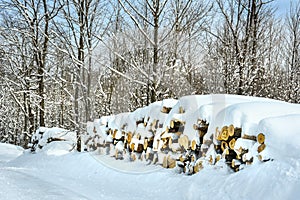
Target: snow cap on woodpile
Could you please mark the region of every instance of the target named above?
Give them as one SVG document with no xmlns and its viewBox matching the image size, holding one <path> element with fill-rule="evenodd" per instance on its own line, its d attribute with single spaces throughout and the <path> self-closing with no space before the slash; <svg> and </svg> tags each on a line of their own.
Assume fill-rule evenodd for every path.
<svg viewBox="0 0 300 200">
<path fill-rule="evenodd" d="M 265 143 L 267 147 L 264 151 L 264 153 L 268 153 L 274 159 L 279 158 L 277 159 L 287 158 L 291 157 L 300 158 L 300 153 L 299 155 L 300 149 L 300 116 L 299 111 L 300 105 L 292 104 L 295 110 L 298 110 L 298 114 L 285 115 L 274 117 L 264 119 L 259 123 L 257 132 L 261 132 L 265 134 Z"/>
<path fill-rule="evenodd" d="M 161 104 L 161 109 L 164 107 L 168 108 L 172 108 L 177 104 L 178 100 L 174 99 L 164 99 Z"/>
<path fill-rule="evenodd" d="M 149 120 L 147 125 L 148 125 L 155 121 L 153 120 L 157 120 L 161 123 L 163 123 L 164 122 L 167 115 L 166 113 L 162 113 L 161 110 L 161 105 L 162 105 L 164 100 L 162 101 L 158 101 L 150 104 L 148 107 L 147 113 L 145 115 L 145 119 Z M 165 100 L 169 100 L 171 99 L 167 99 Z"/>
<path fill-rule="evenodd" d="M 231 105 L 220 111 L 211 125 L 211 128 L 216 129 L 216 127 L 222 128 L 223 126 L 232 124 L 236 127 L 242 128 L 242 134 L 252 135 L 256 135 L 258 134 L 257 130 L 259 122 L 265 118 L 272 117 L 289 114 L 295 114 L 300 113 L 300 106 L 284 102 L 276 101 L 258 101 L 257 102 L 255 98 L 254 101 L 244 103 L 240 103 Z M 251 101 L 251 97 L 250 98 Z"/>
<path fill-rule="evenodd" d="M 184 126 L 183 134 L 187 135 L 190 140 L 196 136 L 197 132 L 197 131 L 193 129 L 193 124 L 197 123 L 198 117 L 199 115 L 198 110 L 201 105 L 206 104 L 211 102 L 211 95 L 192 95 L 190 96 L 185 96 L 179 99 L 175 106 L 173 106 L 173 107 L 165 121 L 163 128 L 165 130 L 169 129 L 171 121 L 179 121 L 183 123 L 185 123 Z M 182 110 L 185 112 L 180 112 Z"/>
<path fill-rule="evenodd" d="M 128 117 L 130 114 L 130 112 L 125 112 L 127 113 L 121 113 L 114 116 L 113 119 L 108 122 L 108 126 L 113 130 L 121 130 L 123 127 L 127 122 Z"/>
<path fill-rule="evenodd" d="M 76 132 L 71 131 L 64 129 L 56 127 L 50 128 L 40 127 L 36 132 L 33 137 L 34 138 L 39 138 L 38 141 L 36 151 L 42 151 L 48 154 L 56 154 L 56 150 L 57 150 L 57 154 L 62 154 L 67 153 L 73 149 L 77 142 L 77 137 Z M 39 147 L 43 149 L 41 149 L 37 148 Z"/>
<path fill-rule="evenodd" d="M 99 119 L 95 119 L 94 121 L 94 125 L 96 133 L 95 134 L 100 136 L 101 138 L 105 138 L 107 136 L 107 132 L 109 128 L 110 127 L 106 127 L 107 123 L 112 120 L 115 116 L 113 115 L 109 116 L 103 116 Z"/>
</svg>

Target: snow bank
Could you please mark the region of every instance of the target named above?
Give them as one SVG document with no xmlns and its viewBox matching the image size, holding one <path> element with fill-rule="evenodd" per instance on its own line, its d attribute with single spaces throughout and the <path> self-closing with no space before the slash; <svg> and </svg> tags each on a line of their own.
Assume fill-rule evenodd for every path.
<svg viewBox="0 0 300 200">
<path fill-rule="evenodd" d="M 226 107 L 226 108 L 219 112 L 212 124 L 211 123 L 212 128 L 221 127 L 232 124 L 236 127 L 242 127 L 242 133 L 252 135 L 256 135 L 258 130 L 258 125 L 260 121 L 266 118 L 272 117 L 281 116 L 292 114 L 300 114 L 300 105 L 292 104 L 283 102 L 275 101 L 271 101 L 267 102 L 265 101 L 261 102 L 257 101 L 250 101 L 252 102 L 234 104 L 230 106 Z"/>
<path fill-rule="evenodd" d="M 68 153 L 73 150 L 76 145 L 77 141 L 77 137 L 76 132 L 71 131 L 64 129 L 56 127 L 50 128 L 40 127 L 32 137 L 33 150 L 37 152 L 43 152 L 49 155 L 60 155 Z"/>
<path fill-rule="evenodd" d="M 258 132 L 263 132 L 266 136 L 265 143 L 267 146 L 266 150 L 270 157 L 276 159 L 295 158 L 300 159 L 300 114 L 295 114 L 291 115 L 286 115 L 268 118 L 261 120 L 258 126 Z M 286 112 L 287 110 L 283 111 Z"/>
<path fill-rule="evenodd" d="M 215 200 L 222 199 L 241 200 L 239 199 L 250 200 L 260 199 L 269 200 L 280 200 L 284 199 L 291 200 L 298 199 L 300 192 L 300 164 L 299 160 L 293 164 L 284 162 L 274 161 L 251 167 L 237 173 L 229 173 L 226 168 L 207 168 L 192 176 L 184 176 L 176 174 L 174 170 L 164 170 L 156 166 L 145 165 L 144 163 L 136 162 L 135 163 L 116 160 L 107 156 L 96 155 L 92 153 L 72 153 L 57 157 L 50 156 L 43 154 L 26 154 L 7 164 L 1 168 L 0 175 L 1 199 L 13 199 L 36 200 L 42 198 L 46 200 L 55 199 L 108 199 L 113 200 L 122 199 L 126 200 L 151 199 L 170 199 L 179 200 L 183 199 L 196 200 L 205 200 L 210 199 Z"/>
<path fill-rule="evenodd" d="M 12 160 L 23 154 L 24 149 L 21 147 L 9 144 L 4 143 L 0 143 L 0 162 L 7 162 Z"/>
</svg>

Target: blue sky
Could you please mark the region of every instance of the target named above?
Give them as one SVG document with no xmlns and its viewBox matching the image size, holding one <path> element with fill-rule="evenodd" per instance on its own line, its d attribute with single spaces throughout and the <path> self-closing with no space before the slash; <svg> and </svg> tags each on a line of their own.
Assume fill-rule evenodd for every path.
<svg viewBox="0 0 300 200">
<path fill-rule="evenodd" d="M 287 12 L 289 11 L 290 6 L 290 2 L 293 2 L 295 3 L 300 0 L 275 0 L 274 3 L 274 5 L 278 7 L 278 10 L 277 11 L 279 16 L 285 17 Z"/>
</svg>

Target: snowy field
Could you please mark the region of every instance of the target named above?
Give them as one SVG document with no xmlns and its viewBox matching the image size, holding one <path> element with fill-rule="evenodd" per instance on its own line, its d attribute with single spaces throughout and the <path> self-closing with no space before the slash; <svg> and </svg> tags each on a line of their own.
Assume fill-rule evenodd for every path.
<svg viewBox="0 0 300 200">
<path fill-rule="evenodd" d="M 224 200 L 254 200 L 258 199 L 271 200 L 299 200 L 300 192 L 300 110 L 299 105 L 259 98 L 254 98 L 230 96 L 191 96 L 182 98 L 177 101 L 165 101 L 156 103 L 132 113 L 124 113 L 119 115 L 97 119 L 91 125 L 107 124 L 119 130 L 125 121 L 128 129 L 139 132 L 149 137 L 146 127 L 150 126 L 150 121 L 161 120 L 162 126 L 157 128 L 154 137 L 159 139 L 165 135 L 172 138 L 174 133 L 164 132 L 164 129 L 168 130 L 170 122 L 175 119 L 185 121 L 185 128 L 181 136 L 186 135 L 191 139 L 195 138 L 193 125 L 199 118 L 204 119 L 209 123 L 207 138 L 216 137 L 214 130 L 218 127 L 231 124 L 242 129 L 242 134 L 249 134 L 256 137 L 258 133 L 264 133 L 266 147 L 264 151 L 257 153 L 257 146 L 250 147 L 247 156 L 253 157 L 251 165 L 244 165 L 238 172 L 234 172 L 226 163 L 224 158 L 212 164 L 205 164 L 202 170 L 190 176 L 178 173 L 177 168 L 166 169 L 157 164 L 147 164 L 147 162 L 138 160 L 131 162 L 127 159 L 117 160 L 113 157 L 113 153 L 109 155 L 99 154 L 99 150 L 92 152 L 74 152 L 75 133 L 56 128 L 39 130 L 34 136 L 40 147 L 36 147 L 36 153 L 9 144 L 0 144 L 0 199 L 30 200 L 41 199 L 87 200 L 106 199 L 110 200 L 125 199 L 131 200 L 136 199 L 170 199 L 205 200 L 209 199 Z M 88 132 L 95 135 L 98 131 L 105 135 L 106 125 L 88 127 Z M 162 114 L 161 110 L 166 104 L 172 108 L 169 114 Z M 140 126 L 135 124 L 141 118 L 148 119 L 148 124 Z M 110 134 L 103 141 L 100 134 L 98 142 L 104 142 L 112 139 Z M 235 145 L 246 145 L 239 137 Z M 259 156 L 266 158 L 264 163 L 258 159 Z M 211 146 L 217 145 L 218 140 L 213 140 Z M 196 158 L 207 162 L 205 156 Z M 249 140 L 252 145 L 259 143 Z M 118 130 L 115 135 L 123 134 Z M 115 149 L 124 147 L 116 145 Z M 43 131 L 43 138 L 39 132 Z M 61 138 L 59 141 L 53 139 Z"/>
<path fill-rule="evenodd" d="M 71 153 L 59 156 L 47 155 L 43 153 L 32 154 L 27 152 L 22 153 L 21 149 L 4 144 L 0 144 L 0 149 L 1 153 L 0 158 L 1 162 L 0 167 L 0 199 L 32 200 L 35 199 L 62 199 L 66 200 L 79 199 L 165 199 L 193 199 L 197 200 L 202 199 L 247 199 L 251 200 L 260 199 L 280 200 L 285 199 L 298 199 L 300 195 L 300 158 L 290 158 L 280 161 L 276 161 L 268 162 L 249 167 L 239 172 L 234 173 L 222 168 L 218 169 L 214 167 L 205 169 L 192 176 L 185 176 L 181 174 L 176 174 L 173 169 L 164 169 L 160 167 L 147 166 L 142 163 L 128 163 L 105 156 L 94 155 L 91 153 Z"/>
</svg>

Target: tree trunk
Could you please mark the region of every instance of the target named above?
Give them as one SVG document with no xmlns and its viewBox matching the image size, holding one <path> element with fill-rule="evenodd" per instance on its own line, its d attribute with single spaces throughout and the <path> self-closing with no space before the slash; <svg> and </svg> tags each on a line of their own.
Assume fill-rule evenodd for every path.
<svg viewBox="0 0 300 200">
<path fill-rule="evenodd" d="M 153 55 L 153 76 L 151 91 L 151 103 L 157 101 L 157 87 L 158 87 L 157 83 L 157 79 L 158 73 L 157 75 L 158 63 L 158 50 L 159 52 L 158 45 L 158 38 L 159 20 L 159 4 L 158 1 L 154 7 L 155 8 L 155 12 L 153 16 L 154 18 L 154 28 L 153 32 L 154 36 Z"/>
</svg>

